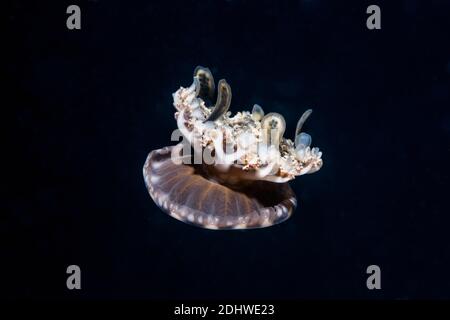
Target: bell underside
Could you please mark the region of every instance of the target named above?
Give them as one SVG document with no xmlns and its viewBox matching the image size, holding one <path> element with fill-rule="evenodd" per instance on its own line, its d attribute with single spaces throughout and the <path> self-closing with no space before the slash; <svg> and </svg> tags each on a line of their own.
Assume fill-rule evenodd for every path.
<svg viewBox="0 0 450 320">
<path fill-rule="evenodd" d="M 289 218 L 296 206 L 296 197 L 288 183 L 276 183 L 265 181 L 253 181 L 231 186 L 218 183 L 206 175 L 202 169 L 202 165 L 176 164 L 171 160 L 171 151 L 173 147 L 166 147 L 161 149 L 152 151 L 148 156 L 143 169 L 144 179 L 150 195 L 158 206 L 172 217 L 189 224 L 208 229 L 246 229 L 267 227 L 284 221 Z"/>
</svg>

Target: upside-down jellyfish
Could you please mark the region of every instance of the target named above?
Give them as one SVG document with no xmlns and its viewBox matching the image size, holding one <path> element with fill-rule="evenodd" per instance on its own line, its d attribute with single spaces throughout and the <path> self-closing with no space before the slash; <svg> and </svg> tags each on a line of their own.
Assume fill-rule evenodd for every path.
<svg viewBox="0 0 450 320">
<path fill-rule="evenodd" d="M 187 88 L 180 87 L 173 95 L 173 104 L 176 109 L 175 116 L 179 133 L 183 139 L 182 143 L 152 151 L 148 156 L 143 169 L 145 182 L 151 197 L 160 208 L 171 216 L 186 223 L 209 229 L 246 229 L 266 227 L 280 223 L 289 218 L 297 205 L 296 196 L 287 182 L 297 176 L 315 172 L 322 167 L 321 153 L 318 148 L 311 148 L 311 136 L 302 131 L 303 124 L 310 115 L 312 110 L 305 111 L 298 121 L 293 141 L 283 137 L 286 127 L 284 117 L 276 112 L 265 115 L 261 106 L 255 104 L 251 112 L 247 111 L 239 112 L 233 116 L 228 112 L 231 102 L 231 89 L 228 83 L 223 79 L 218 82 L 216 94 L 214 79 L 208 68 L 198 67 L 194 70 L 193 84 Z M 207 106 L 213 99 L 217 100 L 213 106 Z"/>
</svg>

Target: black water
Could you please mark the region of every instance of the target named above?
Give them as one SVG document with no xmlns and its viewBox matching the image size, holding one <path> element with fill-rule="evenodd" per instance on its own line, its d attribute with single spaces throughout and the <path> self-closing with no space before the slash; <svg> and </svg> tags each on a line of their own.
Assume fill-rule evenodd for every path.
<svg viewBox="0 0 450 320">
<path fill-rule="evenodd" d="M 55 4 L 16 2 L 6 6 L 5 69 L 8 81 L 1 109 L 8 112 L 1 118 L 8 126 L 3 156 L 3 211 L 0 228 L 5 237 L 1 263 L 4 269 L 2 296 L 41 298 L 391 298 L 450 298 L 449 188 L 450 130 L 450 95 L 449 4 L 445 1 L 378 1 L 382 14 L 382 30 L 366 29 L 366 8 L 372 2 L 300 1 L 186 1 L 157 3 L 153 1 L 98 1 L 77 1 L 82 10 L 82 30 L 69 32 L 66 26 L 68 0 Z M 317 174 L 300 177 L 292 183 L 300 204 L 290 221 L 268 229 L 232 232 L 216 232 L 195 228 L 176 221 L 160 211 L 147 194 L 141 171 L 149 151 L 170 144 L 170 135 L 175 128 L 171 92 L 192 82 L 192 71 L 198 64 L 211 68 L 217 80 L 225 77 L 233 90 L 232 112 L 249 109 L 257 102 L 267 111 L 283 113 L 287 123 L 286 135 L 292 137 L 298 117 L 308 108 L 315 109 L 305 128 L 323 152 L 324 166 Z M 82 271 L 82 291 L 75 292 L 65 289 L 67 265 L 78 264 Z M 380 265 L 382 289 L 373 291 L 366 289 L 367 265 Z"/>
</svg>

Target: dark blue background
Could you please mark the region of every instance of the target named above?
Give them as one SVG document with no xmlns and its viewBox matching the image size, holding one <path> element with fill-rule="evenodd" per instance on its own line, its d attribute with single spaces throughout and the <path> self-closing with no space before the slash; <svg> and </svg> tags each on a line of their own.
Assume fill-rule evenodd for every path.
<svg viewBox="0 0 450 320">
<path fill-rule="evenodd" d="M 3 171 L 4 214 L 1 223 L 1 233 L 6 234 L 1 262 L 5 268 L 2 295 L 9 297 L 50 298 L 380 298 L 450 298 L 449 204 L 450 98 L 449 2 L 445 1 L 292 1 L 186 1 L 157 3 L 153 1 L 102 1 L 16 2 L 6 3 L 5 69 L 8 81 L 2 107 L 7 127 Z M 142 176 L 142 166 L 149 151 L 170 144 L 170 135 L 175 127 L 171 94 L 181 85 L 191 85 L 193 68 L 199 64 L 211 68 L 216 79 L 226 78 L 233 90 L 232 111 L 248 110 L 257 102 L 268 112 L 281 112 L 287 121 L 286 135 L 292 137 L 298 117 L 309 107 L 315 111 L 306 125 L 315 145 L 323 150 L 324 167 L 317 174 L 297 178 L 292 185 L 299 199 L 299 207 L 288 222 L 270 228 L 250 231 L 218 232 L 190 227 L 167 216 L 150 200 Z M 67 265 L 78 264 L 82 271 L 82 290 L 76 292 L 65 289 Z M 66 27 L 66 7 L 78 3 L 82 12 L 82 30 L 70 32 Z M 382 269 L 382 291 L 369 291 L 366 287 L 366 268 L 375 263 Z M 382 13 L 382 30 L 369 31 L 366 27 L 366 7 L 378 3 Z"/>
</svg>

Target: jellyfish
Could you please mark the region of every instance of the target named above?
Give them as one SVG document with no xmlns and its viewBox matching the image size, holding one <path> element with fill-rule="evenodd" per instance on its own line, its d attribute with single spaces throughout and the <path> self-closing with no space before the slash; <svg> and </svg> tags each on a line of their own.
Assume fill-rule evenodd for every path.
<svg viewBox="0 0 450 320">
<path fill-rule="evenodd" d="M 217 90 L 211 70 L 200 66 L 194 69 L 193 82 L 189 87 L 180 87 L 173 95 L 173 102 L 177 131 L 182 138 L 182 142 L 150 152 L 143 167 L 143 173 L 146 186 L 151 197 L 160 209 L 174 218 L 191 225 L 214 230 L 263 228 L 281 223 L 291 216 L 297 205 L 297 199 L 288 182 L 301 175 L 314 173 L 322 167 L 322 152 L 316 147 L 311 147 L 312 140 L 310 135 L 302 131 L 304 123 L 311 114 L 312 110 L 305 111 L 298 121 L 293 141 L 284 137 L 286 122 L 282 115 L 273 112 L 266 114 L 260 105 L 255 104 L 251 111 L 242 111 L 232 115 L 229 111 L 232 95 L 230 85 L 223 79 L 218 82 Z"/>
</svg>

